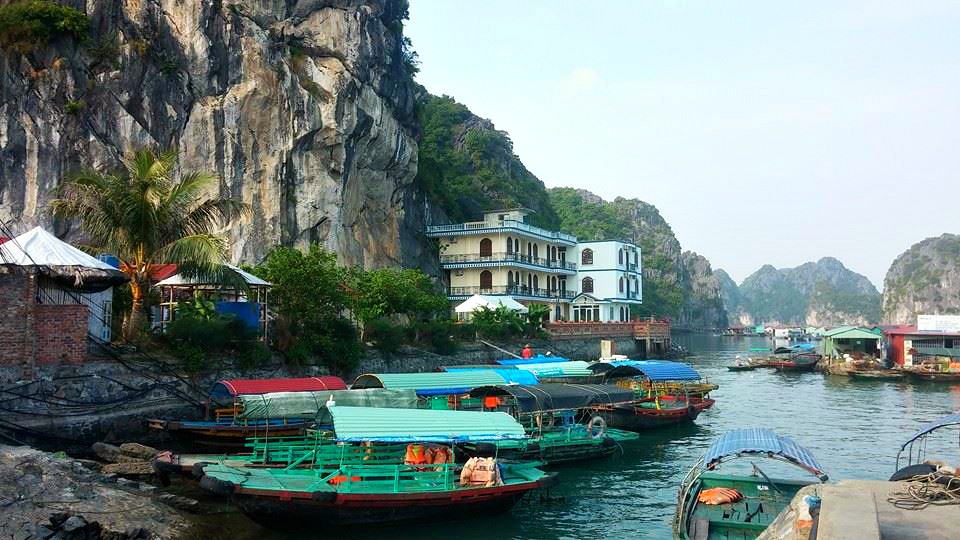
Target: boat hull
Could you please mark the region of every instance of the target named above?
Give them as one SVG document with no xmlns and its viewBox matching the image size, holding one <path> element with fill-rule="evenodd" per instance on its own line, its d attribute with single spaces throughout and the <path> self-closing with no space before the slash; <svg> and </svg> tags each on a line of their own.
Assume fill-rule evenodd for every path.
<svg viewBox="0 0 960 540">
<path fill-rule="evenodd" d="M 236 505 L 253 520 L 266 527 L 283 530 L 306 530 L 315 528 L 319 522 L 347 526 L 456 520 L 494 515 L 508 512 L 529 491 L 549 485 L 552 481 L 552 475 L 548 481 L 544 480 L 520 484 L 446 492 L 380 494 L 354 494 L 334 493 L 326 500 L 317 500 L 313 497 L 299 497 L 300 493 L 258 493 L 254 490 L 237 488 L 232 498 Z"/>
<path fill-rule="evenodd" d="M 919 371 L 912 370 L 907 372 L 912 379 L 924 381 L 947 382 L 960 383 L 960 373 L 937 372 Z"/>
<path fill-rule="evenodd" d="M 615 406 L 610 409 L 598 411 L 610 427 L 635 432 L 694 421 L 701 412 L 713 405 L 714 400 L 702 398 L 695 401 L 685 402 L 681 401 L 673 403 L 686 403 L 686 406 L 678 406 L 672 405 L 658 409 L 635 406 Z"/>
<path fill-rule="evenodd" d="M 870 380 L 902 380 L 905 376 L 905 372 L 894 370 L 879 370 L 875 371 L 853 371 L 849 372 L 850 377 L 855 379 Z"/>
</svg>

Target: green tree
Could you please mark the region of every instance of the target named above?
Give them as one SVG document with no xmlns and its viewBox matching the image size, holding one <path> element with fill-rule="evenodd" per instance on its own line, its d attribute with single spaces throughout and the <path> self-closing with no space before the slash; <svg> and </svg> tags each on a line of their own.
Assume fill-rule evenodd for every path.
<svg viewBox="0 0 960 540">
<path fill-rule="evenodd" d="M 180 271 L 190 275 L 205 275 L 224 279 L 230 273 L 224 266 L 228 252 L 228 240 L 213 231 L 248 214 L 250 208 L 240 201 L 205 196 L 209 189 L 217 187 L 219 179 L 214 173 L 188 172 L 175 178 L 176 150 L 161 153 L 145 147 L 129 154 L 122 160 L 123 168 L 110 171 L 86 170 L 67 179 L 57 190 L 58 197 L 50 202 L 51 211 L 58 217 L 78 220 L 91 240 L 93 249 L 110 252 L 120 260 L 120 270 L 129 277 L 132 300 L 131 309 L 124 322 L 124 337 L 129 340 L 138 338 L 145 321 L 144 298 L 149 288 L 153 264 L 176 263 Z"/>
<path fill-rule="evenodd" d="M 354 287 L 352 312 L 365 326 L 372 321 L 396 314 L 405 314 L 414 319 L 424 320 L 432 318 L 448 309 L 448 302 L 445 296 L 437 292 L 431 278 L 420 270 L 412 269 L 383 268 L 359 272 Z"/>
<path fill-rule="evenodd" d="M 550 311 L 549 306 L 542 304 L 530 304 L 526 315 L 527 323 L 525 330 L 525 334 L 529 337 L 536 337 L 542 332 L 544 323 L 549 321 Z"/>
<path fill-rule="evenodd" d="M 279 317 L 277 323 L 287 335 L 277 337 L 278 347 L 294 360 L 316 359 L 336 372 L 345 373 L 351 370 L 359 359 L 360 348 L 355 329 L 344 315 L 350 306 L 351 298 L 348 286 L 349 270 L 336 265 L 336 254 L 327 252 L 316 244 L 312 244 L 305 253 L 291 247 L 278 247 L 271 252 L 263 263 L 253 269 L 253 273 L 273 283 L 271 295 Z"/>
</svg>

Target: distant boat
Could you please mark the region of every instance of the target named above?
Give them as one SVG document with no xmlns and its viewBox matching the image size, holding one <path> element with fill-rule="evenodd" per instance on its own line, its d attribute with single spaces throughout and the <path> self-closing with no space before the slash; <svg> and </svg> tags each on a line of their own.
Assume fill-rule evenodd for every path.
<svg viewBox="0 0 960 540">
<path fill-rule="evenodd" d="M 752 358 L 743 359 L 738 355 L 732 365 L 728 365 L 727 368 L 730 371 L 746 371 L 753 370 L 759 367 L 759 364 L 751 359 Z"/>
<path fill-rule="evenodd" d="M 674 537 L 686 540 L 709 539 L 753 539 L 760 535 L 790 502 L 801 488 L 817 482 L 813 480 L 792 480 L 772 479 L 751 460 L 765 458 L 786 462 L 816 476 L 820 482 L 826 481 L 827 477 L 813 455 L 790 439 L 765 429 L 744 429 L 727 432 L 713 442 L 705 454 L 688 473 L 682 483 L 678 493 L 677 507 L 673 522 Z M 738 458 L 750 458 L 754 469 L 750 475 L 717 472 L 721 464 Z"/>
</svg>

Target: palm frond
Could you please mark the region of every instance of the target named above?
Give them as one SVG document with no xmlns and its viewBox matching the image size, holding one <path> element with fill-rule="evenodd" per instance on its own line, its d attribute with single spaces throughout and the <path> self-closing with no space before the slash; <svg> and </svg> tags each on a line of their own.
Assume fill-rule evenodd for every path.
<svg viewBox="0 0 960 540">
<path fill-rule="evenodd" d="M 189 234 L 197 234 L 211 231 L 230 222 L 248 217 L 251 212 L 250 205 L 243 202 L 231 199 L 211 199 L 203 202 L 184 217 L 182 223 L 184 230 Z"/>
<path fill-rule="evenodd" d="M 222 237 L 212 234 L 194 234 L 177 239 L 158 250 L 156 256 L 156 262 L 172 263 L 198 273 L 207 273 L 216 271 L 226 260 L 227 242 Z"/>
</svg>

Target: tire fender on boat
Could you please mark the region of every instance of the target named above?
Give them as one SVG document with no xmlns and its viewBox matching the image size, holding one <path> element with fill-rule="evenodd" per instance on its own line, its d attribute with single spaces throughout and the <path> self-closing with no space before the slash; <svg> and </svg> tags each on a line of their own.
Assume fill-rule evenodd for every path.
<svg viewBox="0 0 960 540">
<path fill-rule="evenodd" d="M 203 478 L 204 474 L 203 470 L 205 466 L 214 464 L 211 462 L 198 462 L 193 464 L 191 468 L 191 473 L 192 477 L 198 479 Z"/>
<path fill-rule="evenodd" d="M 907 466 L 897 471 L 890 477 L 889 481 L 897 481 L 908 480 L 914 477 L 921 476 L 926 476 L 937 471 L 937 467 L 933 465 L 922 463 Z"/>
<path fill-rule="evenodd" d="M 605 420 L 600 416 L 594 416 L 587 425 L 587 429 L 589 434 L 591 438 L 596 439 L 602 438 L 606 434 L 607 424 Z M 599 431 L 595 433 L 593 429 L 599 425 Z"/>
<path fill-rule="evenodd" d="M 235 484 L 233 482 L 222 480 L 209 476 L 204 475 L 200 480 L 200 487 L 214 493 L 221 495 L 228 495 L 233 493 Z"/>
</svg>

